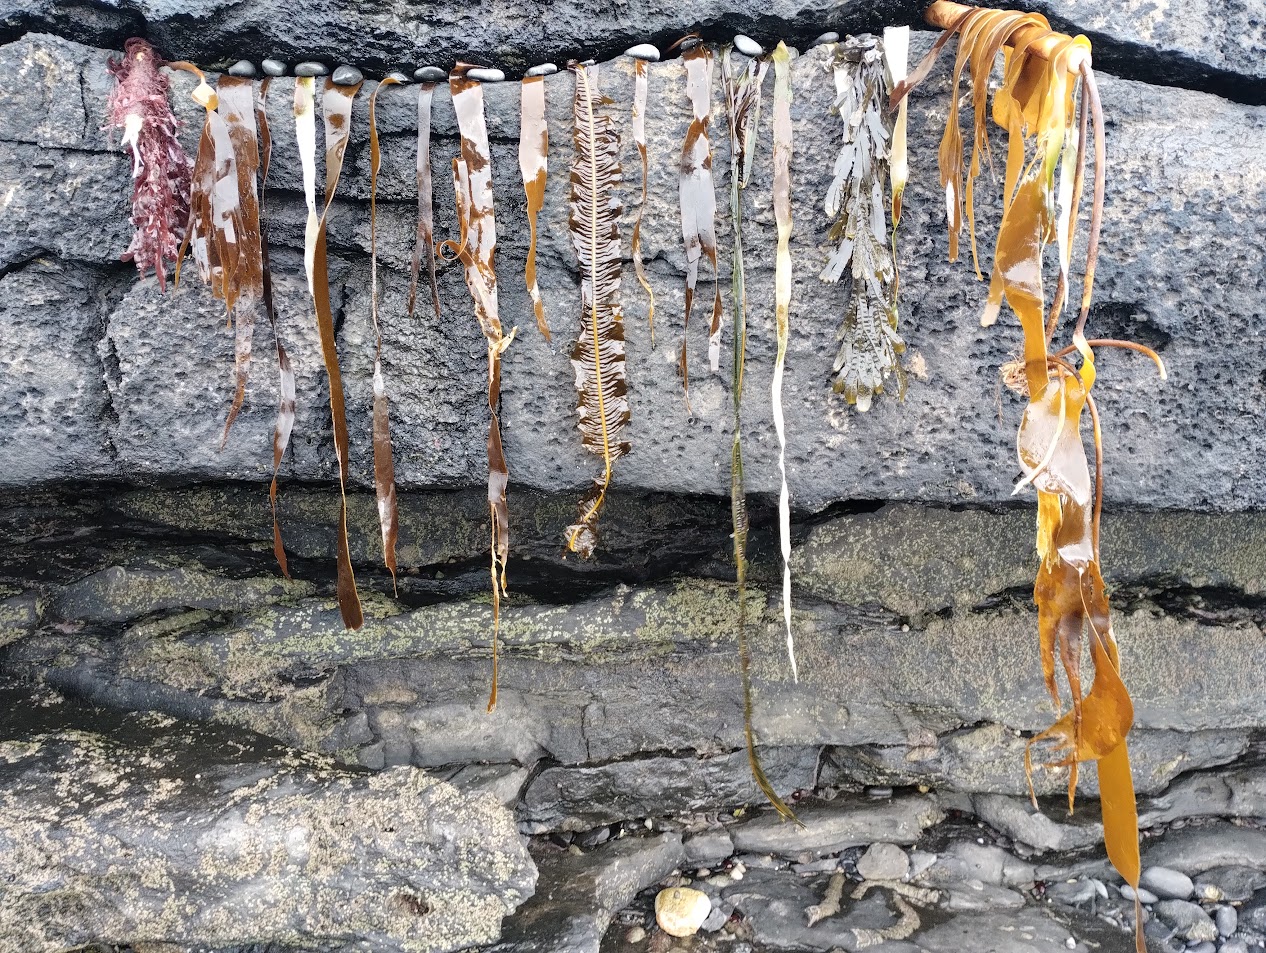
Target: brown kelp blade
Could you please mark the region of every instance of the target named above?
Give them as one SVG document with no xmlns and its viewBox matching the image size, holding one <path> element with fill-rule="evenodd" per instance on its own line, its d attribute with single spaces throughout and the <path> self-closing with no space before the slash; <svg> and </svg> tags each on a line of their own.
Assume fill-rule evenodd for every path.
<svg viewBox="0 0 1266 953">
<path fill-rule="evenodd" d="M 498 314 L 496 275 L 494 263 L 496 243 L 491 160 L 481 85 L 465 76 L 468 65 L 459 63 L 448 81 L 461 136 L 460 155 L 453 160 L 454 189 L 460 233 L 459 241 L 444 242 L 442 247 L 463 264 L 465 279 L 473 300 L 476 319 L 486 339 L 488 362 L 488 404 L 491 417 L 487 445 L 489 472 L 488 493 L 491 529 L 490 558 L 494 622 L 492 641 L 493 672 L 488 711 L 495 709 L 497 696 L 500 601 L 506 589 L 506 564 L 509 548 L 509 525 L 506 493 L 509 475 L 501 443 L 499 421 L 501 359 L 515 334 L 504 335 Z"/>
<path fill-rule="evenodd" d="M 411 268 L 411 278 L 408 302 L 408 316 L 414 316 L 420 274 L 421 256 L 425 253 L 427 260 L 427 276 L 436 318 L 440 318 L 441 311 L 437 280 L 434 239 L 433 189 L 431 172 L 430 141 L 431 112 L 435 87 L 434 82 L 424 82 L 419 86 L 416 176 L 418 204 L 416 235 Z"/>
<path fill-rule="evenodd" d="M 645 269 L 641 248 L 641 225 L 648 194 L 648 159 L 645 124 L 648 89 L 648 63 L 640 58 L 635 60 L 634 97 L 632 110 L 631 131 L 641 161 L 642 173 L 641 199 L 634 222 L 631 251 L 637 278 L 648 297 L 648 321 L 652 349 L 654 346 L 654 322 L 655 300 L 654 293 Z"/>
<path fill-rule="evenodd" d="M 271 78 L 266 78 L 261 83 L 256 107 L 261 151 L 260 190 L 260 222 L 263 304 L 273 334 L 278 366 L 279 400 L 272 445 L 273 451 L 273 472 L 269 495 L 273 521 L 274 554 L 283 575 L 290 579 L 277 508 L 279 469 L 290 439 L 296 415 L 296 392 L 295 379 L 290 360 L 281 338 L 275 305 L 270 264 L 266 217 L 264 213 L 264 198 L 271 157 L 271 136 L 267 116 L 267 99 Z"/>
<path fill-rule="evenodd" d="M 260 160 L 254 85 L 253 80 L 222 75 L 217 85 L 218 105 L 230 143 L 237 180 L 237 198 L 230 208 L 222 208 L 227 190 L 217 185 L 215 213 L 218 231 L 230 222 L 232 241 L 226 231 L 222 258 L 224 297 L 233 319 L 235 334 L 235 390 L 220 445 L 222 449 L 243 403 L 249 372 L 256 310 L 263 304 L 263 258 L 259 208 L 258 175 Z M 222 157 L 217 153 L 217 165 L 223 168 Z"/>
<path fill-rule="evenodd" d="M 719 368 L 719 360 L 722 308 L 719 287 L 715 222 L 716 208 L 709 129 L 711 109 L 713 53 L 707 45 L 700 43 L 685 51 L 682 56 L 687 75 L 687 97 L 692 107 L 692 117 L 682 148 L 679 172 L 679 198 L 687 264 L 683 333 L 678 365 L 689 411 L 689 380 L 686 336 L 697 283 L 700 259 L 706 255 L 712 266 L 714 282 L 713 312 L 709 330 L 709 360 L 714 372 Z"/>
<path fill-rule="evenodd" d="M 577 408 L 583 447 L 604 459 L 604 472 L 579 504 L 577 521 L 566 529 L 566 548 L 586 558 L 591 555 L 597 542 L 597 519 L 611 480 L 613 461 L 629 451 L 629 443 L 621 437 L 630 417 L 625 370 L 625 339 L 619 297 L 622 267 L 619 221 L 623 208 L 614 190 L 620 182 L 619 137 L 610 117 L 598 112 L 604 101 L 598 91 L 598 68 L 591 65 L 573 65 L 576 84 L 573 102 L 574 156 L 571 171 L 570 234 L 581 272 L 582 310 L 579 334 L 571 353 L 578 399 Z"/>
<path fill-rule="evenodd" d="M 339 469 L 340 499 L 337 552 L 337 593 L 340 610 L 345 626 L 354 630 L 364 623 L 352 565 L 348 537 L 346 493 L 349 444 L 344 393 L 339 363 L 330 294 L 328 257 L 326 245 L 330 211 L 341 173 L 350 133 L 352 104 L 360 85 L 340 86 L 327 79 L 322 100 L 325 130 L 326 200 L 314 237 L 312 287 L 319 337 L 329 384 L 332 426 Z"/>
<path fill-rule="evenodd" d="M 376 122 L 377 97 L 383 88 L 398 84 L 398 80 L 389 75 L 378 84 L 369 100 L 369 135 L 371 155 L 370 220 L 371 244 L 371 317 L 375 333 L 375 355 L 373 375 L 373 412 L 372 431 L 376 496 L 385 564 L 392 576 L 394 587 L 396 576 L 396 545 L 398 533 L 397 496 L 395 482 L 389 419 L 389 403 L 382 371 L 382 334 L 378 314 L 378 281 L 376 203 L 377 181 L 381 163 L 381 152 Z"/>
<path fill-rule="evenodd" d="M 530 235 L 525 270 L 525 280 L 532 303 L 538 328 L 548 342 L 551 338 L 543 300 L 537 283 L 536 266 L 537 218 L 543 205 L 547 178 L 548 130 L 545 117 L 545 85 L 543 76 L 524 77 L 521 83 L 521 125 L 518 157 L 526 195 Z"/>
</svg>

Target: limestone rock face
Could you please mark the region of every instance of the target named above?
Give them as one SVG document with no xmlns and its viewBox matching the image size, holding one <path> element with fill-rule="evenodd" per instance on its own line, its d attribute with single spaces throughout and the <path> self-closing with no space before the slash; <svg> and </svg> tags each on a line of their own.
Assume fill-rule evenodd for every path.
<svg viewBox="0 0 1266 953">
<path fill-rule="evenodd" d="M 497 939 L 502 918 L 532 895 L 537 873 L 506 811 L 489 796 L 470 796 L 415 769 L 401 768 L 375 774 L 350 771 L 318 756 L 288 751 L 248 731 L 192 726 L 167 718 L 110 715 L 74 703 L 32 698 L 6 685 L 0 739 L 0 845 L 8 873 L 0 887 L 0 933 L 6 949 L 53 952 L 94 944 L 161 944 L 216 949 L 257 942 L 333 953 L 355 943 L 383 953 L 439 953 Z"/>
</svg>

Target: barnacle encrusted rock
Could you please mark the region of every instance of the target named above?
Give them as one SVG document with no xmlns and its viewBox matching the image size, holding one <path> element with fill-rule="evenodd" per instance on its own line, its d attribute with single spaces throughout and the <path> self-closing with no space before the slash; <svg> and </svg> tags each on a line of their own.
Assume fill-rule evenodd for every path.
<svg viewBox="0 0 1266 953">
<path fill-rule="evenodd" d="M 0 882 L 0 947 L 31 953 L 51 953 L 93 944 L 167 944 L 215 948 L 254 943 L 333 953 L 370 939 L 380 953 L 439 953 L 497 940 L 502 918 L 532 895 L 537 873 L 507 811 L 489 795 L 470 796 L 413 768 L 369 774 L 341 768 L 324 758 L 290 751 L 249 732 L 219 727 L 196 727 L 167 718 L 115 715 L 2 686 L 0 728 L 0 851 L 7 875 Z"/>
</svg>

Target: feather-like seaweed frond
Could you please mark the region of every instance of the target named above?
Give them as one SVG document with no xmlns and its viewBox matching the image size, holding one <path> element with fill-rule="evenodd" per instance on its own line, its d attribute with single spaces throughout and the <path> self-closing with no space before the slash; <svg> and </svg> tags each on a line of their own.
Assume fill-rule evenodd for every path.
<svg viewBox="0 0 1266 953">
<path fill-rule="evenodd" d="M 823 281 L 836 282 L 847 274 L 849 281 L 844 317 L 836 334 L 841 346 L 834 363 L 834 390 L 860 411 L 868 410 L 875 395 L 883 393 L 886 380 L 895 374 L 902 390 L 905 380 L 897 358 L 906 346 L 897 332 L 896 271 L 886 213 L 883 184 L 889 177 L 889 129 L 884 120 L 884 55 L 875 38 L 863 37 L 836 43 L 834 70 L 836 97 L 832 110 L 840 116 L 845 132 L 825 201 L 825 211 L 832 224 L 828 235 L 837 245 L 820 276 Z M 899 215 L 900 195 L 894 191 L 893 208 Z"/>
<path fill-rule="evenodd" d="M 715 223 L 716 204 L 712 168 L 712 152 L 709 134 L 711 110 L 713 53 L 705 43 L 698 43 L 681 54 L 687 75 L 687 96 L 693 113 L 682 148 L 679 170 L 679 197 L 687 265 L 683 334 L 678 366 L 689 412 L 689 381 L 687 352 L 688 328 L 698 276 L 700 258 L 706 256 L 712 265 L 714 281 L 714 300 L 709 332 L 709 360 L 714 373 L 719 367 L 722 307 L 719 285 Z"/>
<path fill-rule="evenodd" d="M 381 153 L 376 121 L 377 98 L 384 88 L 398 84 L 398 80 L 389 75 L 377 85 L 369 101 L 369 135 L 371 156 L 370 213 L 371 253 L 371 316 L 375 334 L 375 354 L 373 376 L 373 398 L 372 433 L 376 499 L 385 565 L 391 574 L 394 588 L 396 576 L 396 545 L 398 534 L 398 512 L 390 429 L 389 401 L 382 369 L 382 333 L 378 315 L 378 278 L 376 204 L 377 181 L 381 163 Z"/>
<path fill-rule="evenodd" d="M 622 261 L 619 221 L 623 208 L 615 188 L 621 180 L 619 137 L 610 118 L 598 110 L 611 102 L 599 94 L 597 66 L 572 65 L 576 83 L 573 105 L 574 127 L 574 156 L 571 171 L 570 234 L 581 272 L 582 312 L 580 332 L 571 354 L 578 400 L 578 422 L 584 447 L 604 460 L 604 471 L 579 503 L 577 521 L 566 529 L 566 548 L 586 558 L 591 555 L 598 541 L 597 519 L 612 477 L 612 462 L 629 451 L 629 443 L 621 437 L 630 417 L 625 371 L 625 339 L 619 297 Z"/>
<path fill-rule="evenodd" d="M 543 76 L 529 76 L 521 81 L 521 124 L 518 156 L 526 197 L 530 235 L 525 270 L 525 280 L 532 303 L 538 328 L 548 343 L 551 339 L 544 303 L 537 283 L 536 266 L 537 219 L 543 205 L 548 167 L 548 129 L 545 113 L 545 85 Z"/>
<path fill-rule="evenodd" d="M 473 299 L 475 316 L 486 339 L 488 367 L 487 399 L 491 418 L 487 442 L 489 472 L 488 495 L 491 528 L 490 567 L 493 600 L 492 679 L 487 711 L 493 711 L 497 703 L 498 645 L 501 597 L 506 593 L 506 565 L 509 549 L 509 523 L 506 497 L 509 475 L 502 447 L 499 422 L 501 360 L 516 331 L 504 335 L 498 314 L 497 288 L 494 261 L 496 242 L 491 158 L 480 82 L 467 78 L 468 64 L 459 63 L 448 80 L 461 137 L 460 154 L 452 161 L 459 239 L 441 243 L 441 253 L 462 263 L 467 286 Z"/>
<path fill-rule="evenodd" d="M 631 121 L 631 132 L 641 161 L 642 173 L 641 199 L 634 222 L 631 251 L 637 279 L 648 296 L 648 321 L 652 349 L 655 343 L 654 328 L 655 296 L 646 272 L 641 250 L 641 225 L 648 194 L 648 156 L 646 140 L 645 119 L 648 91 L 648 62 L 639 58 L 634 61 L 634 96 Z"/>
</svg>

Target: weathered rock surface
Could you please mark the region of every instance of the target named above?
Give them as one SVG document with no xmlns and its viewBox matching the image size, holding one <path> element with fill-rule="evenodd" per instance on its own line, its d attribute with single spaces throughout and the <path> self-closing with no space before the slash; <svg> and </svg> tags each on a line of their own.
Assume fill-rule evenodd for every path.
<svg viewBox="0 0 1266 953">
<path fill-rule="evenodd" d="M 225 728 L 182 725 L 169 718 L 118 716 L 47 698 L 38 704 L 23 692 L 6 687 L 0 707 L 0 850 L 7 875 L 0 884 L 0 948 L 58 952 L 96 944 L 162 944 L 215 950 L 255 943 L 333 952 L 353 946 L 382 953 L 438 953 L 496 940 L 503 917 L 532 895 L 537 873 L 506 811 L 489 796 L 469 797 L 415 769 L 404 768 L 373 774 L 351 771 L 318 756 L 287 751 L 257 735 Z"/>
<path fill-rule="evenodd" d="M 1242 510 L 1266 501 L 1262 437 L 1249 423 L 1262 412 L 1261 348 L 1227 346 L 1211 361 L 1208 348 L 1259 335 L 1263 237 L 1254 224 L 1266 119 L 1262 109 L 1204 94 L 1104 77 L 1101 86 L 1110 125 L 1109 198 L 1092 327 L 1104 335 L 1133 336 L 1160 348 L 1172 375 L 1163 387 L 1137 359 L 1104 354 L 1102 375 L 1109 501 L 1123 504 Z M 1006 391 L 1003 425 L 996 421 L 997 367 L 1019 347 L 1016 329 L 977 327 L 982 292 L 966 267 L 943 262 L 942 197 L 931 170 L 944 109 L 944 72 L 912 101 L 911 148 L 915 169 L 902 224 L 905 334 L 927 377 L 912 379 L 906 402 L 884 401 L 866 416 L 848 412 L 828 390 L 840 289 L 813 280 L 826 238 L 819 207 L 838 135 L 825 117 L 832 90 L 822 48 L 794 63 L 796 148 L 794 255 L 799 265 L 786 389 L 791 483 L 795 505 L 812 510 L 842 499 L 909 499 L 981 504 L 1009 499 L 1017 400 Z M 108 398 L 97 386 L 81 413 L 103 419 L 113 449 L 95 469 L 122 478 L 267 479 L 275 384 L 262 346 L 245 411 L 225 452 L 216 449 L 228 400 L 231 344 L 217 306 L 196 283 L 163 298 L 150 282 L 134 285 L 98 327 Z M 0 63 L 28 80 L 3 92 L 5 166 L 13 190 L 0 268 L 43 254 L 108 265 L 124 244 L 127 164 L 100 132 L 105 93 L 104 52 L 33 34 L 2 48 Z M 379 106 L 385 154 L 380 196 L 386 379 L 392 394 L 397 479 L 406 487 L 482 483 L 481 344 L 457 270 L 443 268 L 444 320 L 417 325 L 402 314 L 412 236 L 413 96 L 393 89 Z M 506 453 L 515 483 L 553 491 L 582 487 L 594 468 L 574 437 L 572 368 L 530 329 L 530 303 L 519 276 L 526 251 L 517 163 L 518 88 L 507 82 L 485 90 L 499 211 L 502 320 L 526 329 L 506 355 L 503 419 Z M 617 468 L 617 486 L 723 496 L 728 489 L 727 385 L 706 373 L 703 329 L 691 334 L 696 419 L 687 423 L 667 347 L 651 350 L 640 289 L 629 281 L 625 296 L 634 451 Z M 289 478 L 329 480 L 333 475 L 320 364 L 299 261 L 302 212 L 284 78 L 272 93 L 276 144 L 269 202 L 283 333 L 297 369 L 300 406 Z M 357 481 L 368 484 L 371 338 L 367 312 L 365 100 L 362 95 L 330 240 Z M 659 303 L 661 336 L 671 341 L 682 305 L 682 266 L 675 159 L 685 128 L 680 61 L 651 65 L 648 135 L 652 169 L 642 242 Z M 575 317 L 576 274 L 566 230 L 566 145 L 570 137 L 570 76 L 547 77 L 551 142 L 558 144 L 541 222 L 540 283 L 554 324 L 566 340 Z M 757 307 L 752 313 L 746 434 L 749 491 L 772 494 L 778 484 L 767 393 L 774 354 L 769 315 Z M 748 198 L 748 293 L 753 303 L 772 299 L 770 156 L 761 148 Z M 442 238 L 452 226 L 447 165 L 455 128 L 443 88 L 436 98 L 434 168 Z M 65 478 L 62 470 L 38 465 L 52 436 L 17 415 L 10 426 L 23 480 Z M 622 58 L 601 68 L 603 91 L 621 103 L 631 96 L 631 64 Z M 62 198 L 38 192 L 28 170 L 49 162 L 49 183 L 80 182 L 84 162 L 96 170 Z M 713 141 L 719 189 L 725 189 L 724 116 L 716 96 Z M 191 144 L 198 124 L 183 75 L 174 83 Z M 46 109 L 32 87 L 51 104 L 68 82 L 83 84 L 83 102 Z M 27 335 L 51 334 L 49 319 L 19 306 L 13 315 L 36 325 Z M 625 182 L 626 232 L 635 211 L 635 182 Z M 1214 390 L 1187 392 L 1212 365 Z M 634 170 L 636 152 L 626 134 L 622 162 Z M 979 213 L 986 222 L 996 211 L 981 195 Z"/>
</svg>

